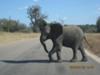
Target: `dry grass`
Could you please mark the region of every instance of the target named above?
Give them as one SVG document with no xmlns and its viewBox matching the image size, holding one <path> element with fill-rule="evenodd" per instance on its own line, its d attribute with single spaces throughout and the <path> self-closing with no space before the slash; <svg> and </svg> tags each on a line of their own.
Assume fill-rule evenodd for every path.
<svg viewBox="0 0 100 75">
<path fill-rule="evenodd" d="M 0 32 L 0 44 L 3 44 L 16 41 L 18 40 L 22 40 L 31 39 L 38 36 L 38 34 L 34 33 L 10 33 L 4 32 Z"/>
<path fill-rule="evenodd" d="M 88 46 L 87 48 L 92 52 L 98 56 L 100 57 L 100 33 L 88 33 L 87 32 L 86 37 L 89 43 L 92 48 L 91 50 Z"/>
</svg>

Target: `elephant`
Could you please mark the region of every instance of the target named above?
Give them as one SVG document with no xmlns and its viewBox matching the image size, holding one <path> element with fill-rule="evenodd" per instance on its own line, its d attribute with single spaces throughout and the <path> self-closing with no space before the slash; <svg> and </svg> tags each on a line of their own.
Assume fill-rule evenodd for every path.
<svg viewBox="0 0 100 75">
<path fill-rule="evenodd" d="M 87 58 L 85 53 L 83 44 L 83 40 L 86 39 L 84 33 L 81 28 L 80 28 L 77 26 L 63 26 L 59 23 L 53 23 L 47 24 L 45 20 L 40 20 L 41 24 L 39 26 L 41 34 L 40 39 L 41 44 L 43 45 L 44 49 L 48 54 L 49 60 L 50 62 L 54 60 L 53 59 L 52 55 L 55 53 L 57 54 L 57 61 L 59 62 L 63 61 L 61 59 L 61 52 L 62 46 L 71 48 L 73 52 L 73 56 L 71 60 L 69 61 L 73 62 L 77 61 L 77 51 L 79 50 L 81 53 L 82 57 L 81 61 L 87 61 Z M 49 39 L 51 39 L 53 43 L 53 45 L 52 49 L 48 52 L 47 47 L 46 49 L 45 41 Z"/>
</svg>

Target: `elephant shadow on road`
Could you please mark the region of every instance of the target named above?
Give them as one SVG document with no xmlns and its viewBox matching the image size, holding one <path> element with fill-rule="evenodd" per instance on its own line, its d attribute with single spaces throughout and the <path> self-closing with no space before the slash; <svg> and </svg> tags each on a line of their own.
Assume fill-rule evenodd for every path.
<svg viewBox="0 0 100 75">
<path fill-rule="evenodd" d="M 41 60 L 37 59 L 39 60 L 35 59 L 37 60 L 0 60 L 0 62 L 4 63 L 15 64 L 21 64 L 34 63 L 60 63 L 55 60 L 51 62 L 49 62 L 49 60 L 44 59 L 46 60 Z M 70 61 L 64 60 L 61 62 L 68 62 Z"/>
</svg>

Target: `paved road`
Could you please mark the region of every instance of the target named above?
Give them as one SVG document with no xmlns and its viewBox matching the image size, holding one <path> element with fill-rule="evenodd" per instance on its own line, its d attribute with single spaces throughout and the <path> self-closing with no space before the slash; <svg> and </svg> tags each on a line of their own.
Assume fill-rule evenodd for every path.
<svg viewBox="0 0 100 75">
<path fill-rule="evenodd" d="M 73 63 L 69 62 L 69 61 L 72 57 L 72 50 L 68 48 L 63 48 L 62 53 L 63 62 L 61 63 L 54 62 L 50 63 L 48 62 L 48 58 L 46 53 L 44 52 L 43 48 L 38 40 L 38 37 L 37 39 L 22 41 L 6 45 L 4 45 L 0 46 L 0 75 L 100 75 L 100 64 L 93 60 L 92 58 L 88 57 L 88 62 L 80 62 L 80 61 Z M 49 41 L 46 42 L 47 44 L 49 50 L 52 46 L 52 43 Z M 78 54 L 78 58 L 81 59 L 81 56 L 79 51 Z M 53 57 L 56 59 L 55 55 L 55 53 Z"/>
</svg>

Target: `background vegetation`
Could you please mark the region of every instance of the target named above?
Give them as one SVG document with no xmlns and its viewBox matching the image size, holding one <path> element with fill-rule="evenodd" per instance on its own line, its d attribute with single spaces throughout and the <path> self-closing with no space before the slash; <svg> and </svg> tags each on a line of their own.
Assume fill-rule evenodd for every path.
<svg viewBox="0 0 100 75">
<path fill-rule="evenodd" d="M 0 31 L 9 32 L 39 32 L 39 29 L 37 24 L 33 25 L 35 24 L 33 24 L 29 26 L 23 23 L 21 23 L 18 21 L 10 19 L 0 19 Z M 98 19 L 97 22 L 98 23 L 94 25 L 94 24 L 78 25 L 76 26 L 79 26 L 84 32 L 93 33 L 100 32 L 100 28 L 99 25 L 100 27 L 99 21 L 100 23 L 100 19 Z M 66 25 L 65 24 L 65 26 L 66 26 Z"/>
<path fill-rule="evenodd" d="M 11 19 L 7 19 L 3 18 L 5 19 L 0 19 L 0 31 L 9 32 L 30 32 L 31 30 L 32 29 L 25 24 L 23 23 L 19 23 L 21 22 Z"/>
</svg>

